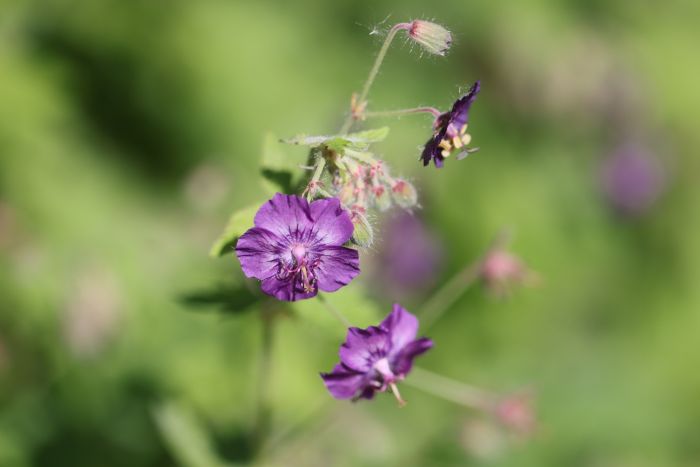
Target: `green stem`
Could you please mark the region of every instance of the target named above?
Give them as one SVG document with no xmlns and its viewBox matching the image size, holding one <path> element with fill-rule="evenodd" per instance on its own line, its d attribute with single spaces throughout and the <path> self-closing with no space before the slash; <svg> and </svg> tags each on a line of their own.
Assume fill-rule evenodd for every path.
<svg viewBox="0 0 700 467">
<path fill-rule="evenodd" d="M 438 109 L 431 107 L 416 107 L 418 108 L 400 109 L 387 111 L 365 112 L 362 117 L 369 118 L 399 117 L 401 116 L 420 113 L 428 113 L 432 114 L 436 118 L 442 114 Z"/>
<path fill-rule="evenodd" d="M 409 379 L 408 377 L 403 383 L 458 404 L 474 409 L 487 411 L 491 409 L 495 403 L 496 397 L 487 391 L 459 382 L 447 377 L 414 366 Z"/>
<path fill-rule="evenodd" d="M 352 325 L 348 319 L 332 304 L 322 295 L 319 293 L 317 296 L 318 299 L 331 313 L 337 319 L 347 328 L 351 327 Z"/>
<path fill-rule="evenodd" d="M 394 38 L 399 31 L 411 29 L 410 23 L 398 23 L 391 28 L 378 54 L 366 80 L 357 101 L 360 106 L 367 98 L 370 89 L 378 73 L 379 69 Z M 344 134 L 351 128 L 354 121 L 353 114 L 350 113 L 343 124 L 339 132 L 340 134 Z"/>
<path fill-rule="evenodd" d="M 326 160 L 321 153 L 316 156 L 316 162 L 314 170 L 312 177 L 309 181 L 306 188 L 306 198 L 310 202 L 314 194 L 315 187 L 313 186 L 319 183 L 326 165 Z"/>
<path fill-rule="evenodd" d="M 273 348 L 275 310 L 267 306 L 263 306 L 261 317 L 262 332 L 261 345 L 261 351 L 259 359 L 258 388 L 258 397 L 256 413 L 256 425 L 254 435 L 255 450 L 260 456 L 267 440 L 271 426 L 271 412 L 270 389 L 271 385 L 270 381 L 272 352 Z"/>
<path fill-rule="evenodd" d="M 465 291 L 479 279 L 481 264 L 481 259 L 463 269 L 449 280 L 434 294 L 433 294 L 423 306 L 421 316 L 422 326 L 424 330 L 428 328 L 436 322 L 462 295 Z"/>
</svg>

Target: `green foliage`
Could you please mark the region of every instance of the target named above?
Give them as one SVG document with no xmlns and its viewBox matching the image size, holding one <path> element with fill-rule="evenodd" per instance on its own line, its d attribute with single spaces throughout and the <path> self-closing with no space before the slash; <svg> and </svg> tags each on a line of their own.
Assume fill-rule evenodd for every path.
<svg viewBox="0 0 700 467">
<path fill-rule="evenodd" d="M 234 464 L 224 463 L 214 451 L 210 441 L 204 428 L 191 412 L 186 410 L 174 401 L 159 404 L 153 411 L 153 416 L 162 435 L 181 467 L 234 467 Z"/>
<path fill-rule="evenodd" d="M 263 178 L 262 183 L 266 192 L 272 195 L 278 192 L 289 194 L 293 194 L 296 190 L 302 179 L 305 174 L 301 169 L 302 161 L 295 161 L 293 157 L 285 152 L 283 147 L 279 143 L 279 139 L 269 131 L 264 138 L 262 151 L 261 166 L 260 172 Z"/>
<path fill-rule="evenodd" d="M 381 127 L 360 132 L 343 135 L 319 136 L 314 136 L 298 135 L 290 139 L 282 140 L 285 143 L 295 145 L 301 145 L 313 147 L 324 146 L 331 150 L 338 152 L 342 152 L 345 148 L 360 150 L 366 149 L 370 144 L 383 141 L 387 136 L 389 132 L 389 127 Z"/>
<path fill-rule="evenodd" d="M 257 203 L 234 212 L 231 216 L 222 234 L 216 240 L 212 246 L 209 253 L 210 257 L 220 257 L 226 254 L 234 251 L 237 240 L 242 234 L 253 226 L 254 216 L 262 203 Z"/>
</svg>

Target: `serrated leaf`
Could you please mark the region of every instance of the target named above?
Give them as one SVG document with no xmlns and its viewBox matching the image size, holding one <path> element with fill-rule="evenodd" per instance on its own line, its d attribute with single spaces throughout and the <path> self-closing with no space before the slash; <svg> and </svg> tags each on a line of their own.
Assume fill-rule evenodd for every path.
<svg viewBox="0 0 700 467">
<path fill-rule="evenodd" d="M 354 144 L 367 144 L 371 143 L 380 142 L 384 140 L 387 136 L 389 132 L 389 127 L 382 127 L 380 128 L 367 130 L 362 132 L 352 133 L 344 136 L 345 139 Z"/>
<path fill-rule="evenodd" d="M 297 145 L 314 146 L 318 146 L 336 137 L 334 136 L 309 136 L 301 134 L 294 137 L 280 140 L 282 142 L 288 144 Z"/>
<path fill-rule="evenodd" d="M 212 246 L 209 253 L 211 257 L 220 257 L 227 253 L 233 252 L 237 240 L 242 234 L 253 226 L 253 220 L 256 213 L 262 203 L 261 203 L 238 210 L 232 214 L 223 232 Z"/>
<path fill-rule="evenodd" d="M 289 144 L 312 146 L 317 146 L 324 145 L 340 153 L 345 146 L 351 146 L 360 148 L 365 147 L 371 143 L 383 141 L 387 136 L 389 132 L 389 127 L 381 127 L 360 132 L 352 133 L 345 135 L 315 136 L 300 135 L 282 141 Z"/>
</svg>

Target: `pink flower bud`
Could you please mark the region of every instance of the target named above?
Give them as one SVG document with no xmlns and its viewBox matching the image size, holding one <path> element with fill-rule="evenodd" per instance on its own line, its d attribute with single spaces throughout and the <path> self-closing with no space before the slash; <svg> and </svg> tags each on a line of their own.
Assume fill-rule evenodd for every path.
<svg viewBox="0 0 700 467">
<path fill-rule="evenodd" d="M 410 38 L 419 44 L 430 53 L 443 56 L 449 48 L 452 42 L 452 37 L 450 32 L 442 26 L 428 21 L 420 20 L 415 20 L 410 23 L 410 27 L 407 32 Z"/>
</svg>

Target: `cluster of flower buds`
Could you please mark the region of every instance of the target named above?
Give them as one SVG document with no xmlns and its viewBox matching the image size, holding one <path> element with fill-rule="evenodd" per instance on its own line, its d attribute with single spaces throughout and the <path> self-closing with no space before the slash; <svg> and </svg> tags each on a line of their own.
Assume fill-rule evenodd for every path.
<svg viewBox="0 0 700 467">
<path fill-rule="evenodd" d="M 411 209 L 417 205 L 417 193 L 415 188 L 411 183 L 404 179 L 392 177 L 388 166 L 384 161 L 374 158 L 370 153 L 357 153 L 353 151 L 347 151 L 343 164 L 339 165 L 332 179 L 332 193 L 339 198 L 342 204 L 349 212 L 357 231 L 353 241 L 362 246 L 370 246 L 373 240 L 372 230 L 367 220 L 367 212 L 373 209 L 383 212 L 395 205 L 405 209 Z"/>
</svg>

